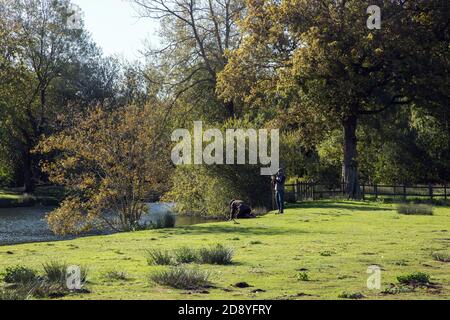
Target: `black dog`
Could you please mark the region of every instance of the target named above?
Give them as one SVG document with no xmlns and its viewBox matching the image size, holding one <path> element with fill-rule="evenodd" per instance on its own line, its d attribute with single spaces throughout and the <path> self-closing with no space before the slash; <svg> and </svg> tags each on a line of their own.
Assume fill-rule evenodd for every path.
<svg viewBox="0 0 450 320">
<path fill-rule="evenodd" d="M 236 223 L 238 222 L 234 219 L 241 218 L 245 218 L 243 219 L 251 218 L 255 218 L 255 215 L 252 214 L 252 208 L 246 204 L 241 200 L 231 200 L 230 203 L 230 217 L 229 221 L 233 221 Z"/>
</svg>

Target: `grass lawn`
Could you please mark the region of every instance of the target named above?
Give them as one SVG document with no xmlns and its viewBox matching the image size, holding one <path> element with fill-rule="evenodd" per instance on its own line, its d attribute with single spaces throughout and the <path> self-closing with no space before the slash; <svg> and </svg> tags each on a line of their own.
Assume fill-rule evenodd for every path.
<svg viewBox="0 0 450 320">
<path fill-rule="evenodd" d="M 433 260 L 432 253 L 436 251 L 448 250 L 450 243 L 450 207 L 436 207 L 434 216 L 406 216 L 397 214 L 394 205 L 357 202 L 324 202 L 306 203 L 289 208 L 284 216 L 268 215 L 257 219 L 241 221 L 240 226 L 229 223 L 216 223 L 173 229 L 149 231 L 85 238 L 70 241 L 9 246 L 0 247 L 0 271 L 9 266 L 19 264 L 42 269 L 42 264 L 53 260 L 86 266 L 89 270 L 87 287 L 92 293 L 67 296 L 66 299 L 336 299 L 344 291 L 351 293 L 362 293 L 366 299 L 450 299 L 450 264 Z M 235 251 L 234 264 L 229 266 L 202 265 L 197 267 L 211 272 L 211 280 L 216 287 L 202 293 L 171 289 L 153 283 L 148 279 L 151 274 L 168 267 L 150 266 L 146 263 L 145 250 L 153 248 L 175 249 L 185 246 L 199 248 L 219 243 L 233 247 Z M 379 265 L 382 270 L 382 287 L 386 288 L 392 283 L 397 283 L 397 276 L 418 272 L 428 273 L 436 287 L 417 289 L 413 292 L 389 295 L 367 289 L 367 268 L 371 265 Z M 126 272 L 130 279 L 113 281 L 105 279 L 102 274 L 113 270 Z M 232 286 L 240 282 L 246 282 L 253 287 L 241 289 Z M 306 273 L 310 281 L 301 281 L 300 273 Z"/>
</svg>

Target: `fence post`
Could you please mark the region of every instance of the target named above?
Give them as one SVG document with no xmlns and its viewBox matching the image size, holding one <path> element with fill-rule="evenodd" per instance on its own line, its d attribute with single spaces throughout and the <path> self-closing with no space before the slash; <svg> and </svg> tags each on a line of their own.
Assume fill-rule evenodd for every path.
<svg viewBox="0 0 450 320">
<path fill-rule="evenodd" d="M 447 184 L 445 184 L 444 187 L 444 200 L 447 200 Z"/>
<path fill-rule="evenodd" d="M 433 200 L 433 187 L 430 183 L 429 188 L 430 201 L 431 200 Z"/>
<path fill-rule="evenodd" d="M 299 198 L 299 181 L 297 178 L 295 186 L 295 201 L 298 202 Z"/>
<path fill-rule="evenodd" d="M 365 202 L 366 197 L 365 196 L 365 183 L 363 183 L 362 186 L 362 197 Z"/>
<path fill-rule="evenodd" d="M 378 188 L 377 184 L 374 184 L 375 199 L 376 201 L 378 198 Z"/>
<path fill-rule="evenodd" d="M 403 188 L 403 195 L 405 202 L 407 198 L 406 186 L 404 183 Z"/>
<path fill-rule="evenodd" d="M 314 202 L 315 198 L 315 184 L 313 181 L 312 186 L 312 199 Z"/>
</svg>

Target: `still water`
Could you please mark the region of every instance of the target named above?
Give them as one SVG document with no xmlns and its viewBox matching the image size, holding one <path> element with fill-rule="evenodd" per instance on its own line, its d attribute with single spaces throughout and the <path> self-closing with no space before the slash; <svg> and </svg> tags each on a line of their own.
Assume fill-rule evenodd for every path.
<svg viewBox="0 0 450 320">
<path fill-rule="evenodd" d="M 59 237 L 54 235 L 49 229 L 45 220 L 46 214 L 50 212 L 53 208 L 43 207 L 33 207 L 29 208 L 0 208 L 0 246 L 11 244 L 36 242 L 60 240 L 74 238 L 72 237 Z M 147 223 L 154 221 L 162 214 L 169 212 L 173 212 L 173 204 L 163 203 L 149 203 L 150 213 L 142 218 L 142 222 Z M 176 227 L 185 226 L 211 222 L 200 217 L 180 216 L 176 216 Z"/>
</svg>

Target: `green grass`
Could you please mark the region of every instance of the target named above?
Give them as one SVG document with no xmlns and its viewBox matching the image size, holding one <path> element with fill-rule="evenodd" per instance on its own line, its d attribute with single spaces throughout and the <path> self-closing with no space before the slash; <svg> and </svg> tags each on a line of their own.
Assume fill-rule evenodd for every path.
<svg viewBox="0 0 450 320">
<path fill-rule="evenodd" d="M 155 230 L 85 238 L 62 242 L 30 244 L 0 247 L 0 272 L 9 266 L 20 264 L 27 267 L 40 270 L 46 261 L 65 261 L 69 264 L 82 265 L 89 269 L 89 294 L 69 295 L 62 299 L 299 299 L 343 299 L 354 298 L 352 293 L 361 294 L 366 299 L 450 299 L 450 263 L 435 260 L 432 253 L 445 251 L 450 243 L 450 207 L 435 207 L 434 216 L 406 216 L 397 214 L 395 205 L 359 202 L 338 202 L 324 201 L 288 207 L 284 216 L 270 214 L 261 218 L 240 221 L 240 225 L 229 223 L 216 223 L 171 229 Z M 148 266 L 146 251 L 159 249 L 172 251 L 186 246 L 197 250 L 218 244 L 234 249 L 233 265 L 206 265 L 194 264 L 192 268 L 207 272 L 212 285 L 207 294 L 172 288 L 149 281 L 149 277 L 171 269 L 167 266 Z M 397 277 L 421 272 L 430 275 L 431 287 L 420 287 L 413 290 L 399 290 L 393 294 L 385 294 L 391 284 L 398 283 Z M 382 289 L 374 291 L 367 289 L 368 266 L 379 265 L 382 271 Z M 129 281 L 110 281 L 103 276 L 113 267 L 129 275 Z M 307 273 L 309 281 L 299 281 L 298 274 Z M 236 283 L 249 283 L 249 288 L 236 288 Z"/>
</svg>

